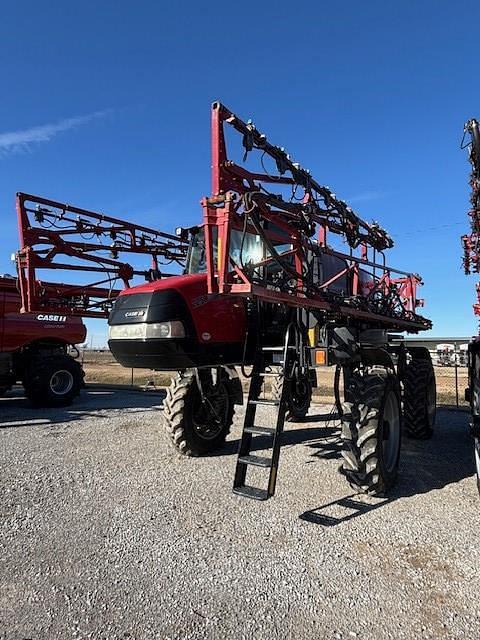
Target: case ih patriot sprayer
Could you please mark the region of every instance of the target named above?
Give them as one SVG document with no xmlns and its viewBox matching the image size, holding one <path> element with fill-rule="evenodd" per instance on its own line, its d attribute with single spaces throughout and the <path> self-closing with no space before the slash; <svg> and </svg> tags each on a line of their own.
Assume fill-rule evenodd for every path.
<svg viewBox="0 0 480 640">
<path fill-rule="evenodd" d="M 204 223 L 189 229 L 179 229 L 179 242 L 188 242 L 189 249 L 183 274 L 155 280 L 123 290 L 110 313 L 109 345 L 117 360 L 127 366 L 179 372 L 167 393 L 164 411 L 173 443 L 183 454 L 196 455 L 210 452 L 222 446 L 233 420 L 234 404 L 243 402 L 242 388 L 235 367 L 251 366 L 248 398 L 234 481 L 234 492 L 257 499 L 270 498 L 275 489 L 284 419 L 301 419 L 307 413 L 316 379 L 315 366 L 336 366 L 335 393 L 342 418 L 343 472 L 355 490 L 381 494 L 394 483 L 398 467 L 402 426 L 411 437 L 426 438 L 432 434 L 435 412 L 435 379 L 428 350 L 408 347 L 390 332 L 417 332 L 429 329 L 432 323 L 417 313 L 419 276 L 387 267 L 383 254 L 394 242 L 378 224 L 364 222 L 346 204 L 292 160 L 284 150 L 271 144 L 251 123 L 245 123 L 218 102 L 212 106 L 212 195 L 202 201 Z M 263 467 L 268 475 L 265 488 L 256 488 L 246 481 L 252 467 Z M 227 154 L 227 135 L 235 136 L 243 155 L 242 165 Z M 267 404 L 277 413 L 273 423 L 258 425 L 257 408 Z M 25 294 L 38 309 L 39 299 L 34 275 L 25 279 Z M 264 398 L 265 378 L 273 378 L 274 398 Z M 269 455 L 255 455 L 259 441 L 253 436 L 261 436 Z M 344 245 L 334 249 L 333 241 Z"/>
<path fill-rule="evenodd" d="M 470 183 L 471 187 L 471 208 L 469 212 L 471 223 L 471 233 L 462 237 L 464 252 L 463 262 L 466 275 L 467 274 L 480 272 L 480 125 L 477 120 L 471 119 L 464 126 L 464 138 L 468 137 L 467 147 L 469 152 L 469 158 L 471 165 Z M 469 385 L 465 392 L 466 400 L 470 403 L 471 413 L 471 432 L 474 439 L 474 446 L 477 477 L 477 485 L 480 493 L 480 335 L 470 342 L 468 350 L 468 365 Z M 480 317 L 480 282 L 476 284 L 477 297 L 477 303 L 473 305 L 474 314 Z"/>
</svg>

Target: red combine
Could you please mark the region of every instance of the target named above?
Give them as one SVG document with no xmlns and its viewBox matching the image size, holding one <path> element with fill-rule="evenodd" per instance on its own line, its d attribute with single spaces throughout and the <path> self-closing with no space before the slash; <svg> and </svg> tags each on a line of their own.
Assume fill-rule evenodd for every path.
<svg viewBox="0 0 480 640">
<path fill-rule="evenodd" d="M 392 333 L 426 331 L 432 323 L 417 313 L 420 276 L 388 267 L 383 252 L 394 245 L 389 235 L 377 224 L 365 222 L 327 187 L 322 186 L 281 148 L 273 145 L 250 123 L 246 123 L 218 102 L 212 106 L 212 196 L 203 199 L 203 224 L 178 231 L 178 240 L 189 245 L 183 274 L 124 289 L 116 300 L 109 318 L 109 345 L 117 360 L 125 365 L 179 372 L 167 393 L 164 412 L 174 445 L 187 456 L 211 452 L 222 445 L 233 420 L 234 404 L 244 402 L 236 367 L 251 366 L 249 392 L 234 482 L 234 492 L 260 500 L 272 496 L 275 488 L 284 420 L 304 418 L 309 409 L 317 366 L 336 366 L 335 394 L 342 419 L 343 473 L 356 490 L 380 494 L 395 482 L 399 461 L 402 426 L 410 437 L 426 438 L 432 434 L 435 412 L 435 379 L 428 350 L 408 347 Z M 247 484 L 247 474 L 255 466 L 268 470 L 266 490 Z M 228 135 L 240 136 L 243 161 L 240 165 L 227 151 Z M 257 407 L 264 405 L 272 407 L 276 416 L 266 426 L 258 425 Z M 268 455 L 253 454 L 256 434 L 268 439 Z M 34 306 L 39 299 L 33 284 L 26 279 L 26 295 Z M 264 380 L 272 378 L 273 398 L 266 398 Z"/>
<path fill-rule="evenodd" d="M 0 392 L 5 393 L 14 383 L 21 382 L 30 401 L 37 406 L 62 406 L 70 403 L 79 392 L 83 381 L 83 373 L 79 363 L 70 355 L 71 348 L 85 340 L 86 329 L 80 318 L 57 313 L 21 313 L 21 298 L 17 286 L 17 279 L 10 276 L 0 276 Z"/>
<path fill-rule="evenodd" d="M 470 234 L 463 236 L 464 257 L 463 261 L 465 274 L 480 273 L 480 124 L 476 119 L 471 119 L 464 125 L 464 139 L 468 137 L 467 143 L 462 145 L 468 149 L 471 168 L 470 180 L 471 192 L 471 208 L 469 212 L 471 228 Z M 470 403 L 471 413 L 470 429 L 474 440 L 474 451 L 477 475 L 477 485 L 480 493 L 480 336 L 475 336 L 469 344 L 468 349 L 468 363 L 469 385 L 465 393 L 466 400 Z M 480 283 L 476 283 L 477 301 L 473 306 L 474 314 L 480 317 Z"/>
</svg>

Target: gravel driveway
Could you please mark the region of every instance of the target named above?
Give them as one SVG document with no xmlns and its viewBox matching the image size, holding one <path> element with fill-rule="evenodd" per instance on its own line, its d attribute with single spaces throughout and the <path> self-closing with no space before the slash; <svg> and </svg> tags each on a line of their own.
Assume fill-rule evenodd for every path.
<svg viewBox="0 0 480 640">
<path fill-rule="evenodd" d="M 292 428 L 284 437 L 276 496 L 265 504 L 243 499 L 231 494 L 239 420 L 224 451 L 210 458 L 187 459 L 177 456 L 163 434 L 160 394 L 97 390 L 88 392 L 69 410 L 32 410 L 20 395 L 0 400 L 1 422 L 0 636 L 1 640 L 75 638 L 183 638 L 266 638 L 357 638 L 361 639 L 480 638 L 480 503 L 473 478 L 473 450 L 466 430 L 467 413 L 440 410 L 435 438 L 429 442 L 405 442 L 400 482 L 389 500 L 354 497 L 339 473 L 339 444 L 336 423 L 324 415 Z M 330 410 L 317 406 L 315 411 L 325 414 Z"/>
</svg>

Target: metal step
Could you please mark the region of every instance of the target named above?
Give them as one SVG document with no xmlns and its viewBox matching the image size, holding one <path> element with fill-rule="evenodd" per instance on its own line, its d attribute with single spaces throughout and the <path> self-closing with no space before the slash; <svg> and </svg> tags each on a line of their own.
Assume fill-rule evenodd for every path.
<svg viewBox="0 0 480 640">
<path fill-rule="evenodd" d="M 270 468 L 272 464 L 272 459 L 270 458 L 253 455 L 245 455 L 243 456 L 239 456 L 238 463 L 246 465 L 250 465 L 268 468 Z"/>
<path fill-rule="evenodd" d="M 245 497 L 257 500 L 263 501 L 268 499 L 269 497 L 268 491 L 263 489 L 258 488 L 245 485 L 233 488 L 233 493 Z"/>
<path fill-rule="evenodd" d="M 249 400 L 248 403 L 252 405 L 277 406 L 279 406 L 280 402 L 279 400 Z"/>
<path fill-rule="evenodd" d="M 283 373 L 275 372 L 262 372 L 264 373 L 259 373 L 259 376 L 262 377 L 277 377 L 279 378 L 283 376 Z"/>
<path fill-rule="evenodd" d="M 258 435 L 270 435 L 270 436 L 274 435 L 276 431 L 275 428 L 272 428 L 259 426 L 253 425 L 255 426 L 247 426 L 244 428 L 245 432 Z"/>
</svg>

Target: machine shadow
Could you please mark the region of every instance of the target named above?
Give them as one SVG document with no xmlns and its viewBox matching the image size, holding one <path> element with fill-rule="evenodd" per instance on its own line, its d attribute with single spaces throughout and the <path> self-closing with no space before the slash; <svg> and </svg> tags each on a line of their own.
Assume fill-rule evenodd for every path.
<svg viewBox="0 0 480 640">
<path fill-rule="evenodd" d="M 38 408 L 32 407 L 19 388 L 14 388 L 10 394 L 0 400 L 0 430 L 11 428 L 46 426 L 62 423 L 70 423 L 93 417 L 101 419 L 109 416 L 100 412 L 117 409 L 127 409 L 129 414 L 148 409 L 160 409 L 165 396 L 165 392 L 140 391 L 129 389 L 84 389 L 74 403 L 68 407 L 46 408 Z"/>
<path fill-rule="evenodd" d="M 462 481 L 476 473 L 473 452 L 473 444 L 467 429 L 468 415 L 463 411 L 453 411 L 442 408 L 438 410 L 436 430 L 433 439 L 426 441 L 417 441 L 403 438 L 399 476 L 396 486 L 384 498 L 375 498 L 358 494 L 349 494 L 337 500 L 320 505 L 316 508 L 302 513 L 300 519 L 323 526 L 337 526 L 389 504 L 399 499 L 443 489 L 448 485 Z M 327 442 L 327 454 L 323 456 L 323 442 L 312 445 L 319 448 L 312 456 L 323 458 L 341 457 L 341 442 L 338 451 Z"/>
</svg>

